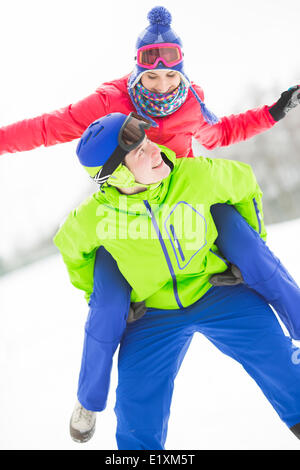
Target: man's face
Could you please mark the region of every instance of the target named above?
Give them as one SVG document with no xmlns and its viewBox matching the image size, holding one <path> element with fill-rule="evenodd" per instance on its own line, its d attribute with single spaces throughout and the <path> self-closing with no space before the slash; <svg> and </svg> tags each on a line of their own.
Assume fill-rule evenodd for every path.
<svg viewBox="0 0 300 470">
<path fill-rule="evenodd" d="M 150 141 L 146 136 L 140 146 L 128 153 L 125 158 L 124 163 L 134 176 L 137 183 L 146 184 L 150 184 L 159 182 L 170 174 L 170 168 L 164 161 L 161 156 L 159 146 Z"/>
</svg>

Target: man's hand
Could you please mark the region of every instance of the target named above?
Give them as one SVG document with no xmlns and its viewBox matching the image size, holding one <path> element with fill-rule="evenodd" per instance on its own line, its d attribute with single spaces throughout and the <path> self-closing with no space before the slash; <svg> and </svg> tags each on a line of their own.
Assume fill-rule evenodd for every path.
<svg viewBox="0 0 300 470">
<path fill-rule="evenodd" d="M 282 93 L 280 98 L 273 106 L 269 107 L 269 111 L 275 121 L 279 121 L 281 119 L 293 108 L 297 106 L 300 102 L 300 86 L 297 85 L 290 88 L 286 91 Z"/>
<path fill-rule="evenodd" d="M 147 308 L 144 301 L 140 301 L 142 302 L 131 302 L 129 310 L 128 318 L 127 319 L 127 323 L 131 323 L 139 319 L 146 313 L 147 309 Z"/>
<path fill-rule="evenodd" d="M 212 275 L 209 280 L 210 284 L 214 286 L 231 286 L 240 284 L 244 282 L 242 274 L 238 267 L 232 264 L 231 264 L 228 269 L 224 272 Z"/>
</svg>

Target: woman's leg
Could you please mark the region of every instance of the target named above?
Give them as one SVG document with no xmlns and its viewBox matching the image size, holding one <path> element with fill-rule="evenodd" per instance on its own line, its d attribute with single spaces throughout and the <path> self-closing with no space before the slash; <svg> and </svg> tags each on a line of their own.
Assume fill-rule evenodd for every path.
<svg viewBox="0 0 300 470">
<path fill-rule="evenodd" d="M 255 230 L 254 231 L 234 207 L 226 204 L 217 204 L 211 207 L 211 212 L 218 231 L 218 236 L 216 243 L 218 247 L 227 260 L 238 267 L 242 274 L 245 284 L 262 296 L 276 311 L 287 328 L 292 338 L 296 339 L 300 339 L 300 316 L 299 312 L 300 298 L 300 289 L 296 283 L 277 257 L 271 251 Z"/>
<path fill-rule="evenodd" d="M 126 321 L 130 304 L 131 287 L 119 271 L 117 264 L 110 254 L 101 246 L 97 252 L 94 270 L 94 289 L 89 304 L 90 308 L 85 327 L 85 333 L 81 367 L 78 386 L 78 400 L 86 409 L 94 411 L 101 411 L 105 408 L 108 394 L 113 355 L 119 343 L 126 326 Z"/>
</svg>

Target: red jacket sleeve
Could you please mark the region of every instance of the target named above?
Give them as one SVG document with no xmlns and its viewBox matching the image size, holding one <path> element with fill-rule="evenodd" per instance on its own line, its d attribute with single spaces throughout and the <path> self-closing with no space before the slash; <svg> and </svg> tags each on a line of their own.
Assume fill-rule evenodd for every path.
<svg viewBox="0 0 300 470">
<path fill-rule="evenodd" d="M 246 140 L 273 127 L 275 122 L 268 110 L 268 106 L 266 104 L 265 106 L 236 115 L 231 115 L 227 117 L 222 117 L 218 123 L 212 126 L 208 124 L 203 120 L 199 123 L 199 127 L 194 134 L 195 139 L 206 148 L 210 150 L 217 147 L 226 146 Z M 201 93 L 203 98 L 203 90 L 199 87 Z"/>
<path fill-rule="evenodd" d="M 0 128 L 0 154 L 29 150 L 33 149 L 40 146 L 50 146 L 59 143 L 67 142 L 80 137 L 89 124 L 98 118 L 108 113 L 109 105 L 109 98 L 105 91 L 101 92 L 101 86 L 97 91 L 84 99 L 76 103 L 52 112 L 44 114 L 40 116 L 25 120 Z"/>
</svg>

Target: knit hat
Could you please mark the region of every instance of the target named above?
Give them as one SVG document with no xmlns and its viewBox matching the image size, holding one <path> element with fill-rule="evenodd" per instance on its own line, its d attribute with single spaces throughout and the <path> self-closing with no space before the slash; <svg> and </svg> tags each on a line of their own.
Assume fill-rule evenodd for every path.
<svg viewBox="0 0 300 470">
<path fill-rule="evenodd" d="M 147 45 L 165 43 L 172 43 L 177 44 L 182 48 L 182 42 L 180 38 L 171 27 L 172 17 L 169 11 L 165 8 L 161 6 L 154 7 L 148 14 L 147 18 L 150 24 L 139 36 L 136 43 L 136 50 Z M 179 72 L 182 79 L 191 90 L 201 107 L 202 114 L 207 123 L 212 125 L 218 122 L 218 118 L 211 112 L 207 108 L 201 99 L 193 88 L 189 79 L 185 73 L 184 68 L 183 59 L 179 64 L 172 66 L 172 70 Z M 138 113 L 139 114 L 149 119 L 149 118 L 137 104 L 134 99 L 132 90 L 140 80 L 143 74 L 149 70 L 139 66 L 136 64 L 134 69 L 128 81 L 128 92 L 133 103 Z M 159 62 L 154 70 L 167 70 L 170 68 Z M 157 125 L 153 120 L 155 126 Z"/>
</svg>

